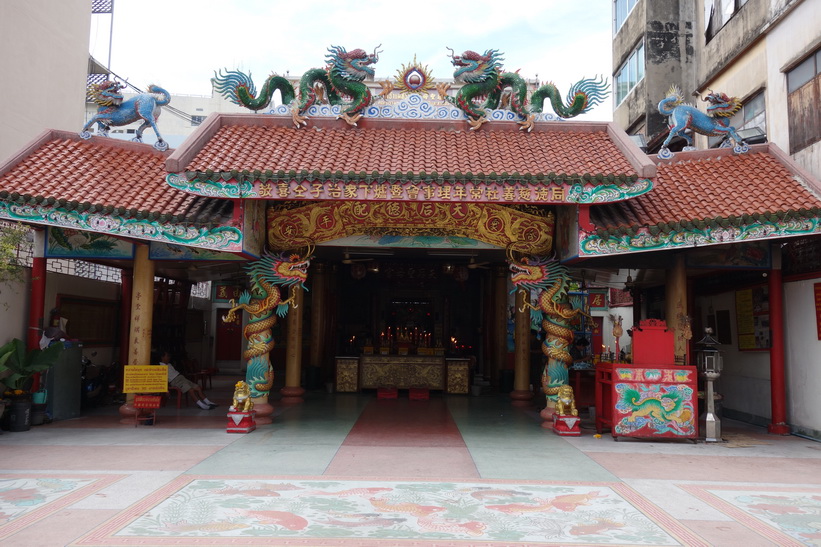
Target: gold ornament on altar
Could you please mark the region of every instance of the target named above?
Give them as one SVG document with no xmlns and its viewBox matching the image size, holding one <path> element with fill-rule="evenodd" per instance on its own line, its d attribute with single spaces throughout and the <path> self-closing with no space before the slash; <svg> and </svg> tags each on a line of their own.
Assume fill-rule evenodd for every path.
<svg viewBox="0 0 821 547">
<path fill-rule="evenodd" d="M 254 404 L 251 398 L 249 385 L 244 381 L 238 381 L 235 385 L 235 392 L 234 392 L 232 404 L 229 410 L 237 412 L 250 412 L 253 408 Z"/>
<path fill-rule="evenodd" d="M 578 416 L 578 411 L 575 405 L 575 400 L 573 388 L 569 385 L 565 384 L 558 388 L 557 398 L 555 407 L 557 416 Z"/>
<path fill-rule="evenodd" d="M 623 334 L 623 330 L 622 325 L 623 321 L 623 317 L 619 315 L 617 318 L 612 315 L 609 316 L 613 322 L 613 331 L 612 331 L 614 338 L 619 339 Z"/>
</svg>

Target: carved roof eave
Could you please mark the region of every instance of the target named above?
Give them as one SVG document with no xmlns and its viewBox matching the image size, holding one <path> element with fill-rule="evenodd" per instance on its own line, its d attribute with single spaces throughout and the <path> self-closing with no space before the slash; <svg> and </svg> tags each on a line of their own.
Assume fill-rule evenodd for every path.
<svg viewBox="0 0 821 547">
<path fill-rule="evenodd" d="M 341 174 L 324 177 L 309 173 L 213 173 L 186 172 L 169 174 L 165 180 L 172 188 L 198 196 L 227 199 L 255 199 L 270 200 L 311 199 L 319 201 L 333 199 L 333 193 L 343 194 L 349 188 L 357 193 L 356 197 L 348 196 L 344 199 L 383 201 L 389 192 L 385 189 L 396 185 L 403 188 L 403 194 L 412 191 L 420 196 L 441 193 L 441 188 L 447 188 L 447 195 L 455 195 L 458 187 L 466 198 L 477 187 L 496 190 L 500 195 L 510 188 L 518 192 L 525 190 L 534 197 L 523 201 L 511 200 L 516 203 L 547 204 L 595 204 L 612 203 L 633 198 L 652 191 L 653 181 L 647 178 L 627 177 L 577 177 L 569 179 L 553 173 L 536 177 L 522 177 L 518 174 L 465 177 L 460 174 L 447 178 L 435 174 L 425 177 L 408 177 L 404 174 Z M 442 201 L 486 202 L 494 200 L 450 198 Z M 551 192 L 553 188 L 563 190 L 557 199 Z M 379 196 L 381 186 L 384 196 Z M 294 195 L 299 191 L 304 195 Z"/>
<path fill-rule="evenodd" d="M 155 219 L 136 217 L 125 217 L 115 214 L 55 206 L 46 204 L 34 204 L 0 200 L 0 218 L 30 224 L 61 227 L 106 234 L 127 239 L 153 241 L 228 252 L 242 252 L 243 235 L 240 229 L 234 226 L 223 225 L 211 226 L 199 226 L 170 222 L 163 222 Z"/>
<path fill-rule="evenodd" d="M 740 218 L 732 221 L 723 218 L 696 220 L 688 222 L 664 223 L 658 225 L 637 227 L 633 226 L 589 231 L 579 230 L 579 255 L 585 257 L 623 255 L 643 252 L 692 248 L 715 245 L 767 240 L 777 240 L 787 238 L 821 234 L 821 209 L 815 208 L 810 210 L 770 213 L 750 216 L 750 222 L 746 222 Z"/>
<path fill-rule="evenodd" d="M 642 178 L 637 175 L 631 174 L 605 174 L 550 173 L 526 174 L 502 172 L 478 173 L 424 172 L 376 172 L 330 172 L 308 171 L 303 169 L 299 171 L 294 170 L 262 171 L 233 170 L 229 171 L 187 171 L 176 174 L 185 177 L 189 180 L 203 183 L 222 184 L 230 182 L 236 185 L 260 182 L 278 182 L 360 183 L 417 183 L 430 184 L 461 183 L 484 184 L 496 183 L 501 184 L 582 184 L 586 186 L 629 185 Z"/>
<path fill-rule="evenodd" d="M 80 214 L 87 213 L 98 213 L 104 216 L 132 219 L 139 221 L 156 221 L 162 224 L 182 224 L 200 227 L 206 227 L 218 225 L 224 221 L 225 215 L 223 209 L 218 207 L 206 214 L 171 214 L 158 211 L 145 210 L 74 200 L 60 199 L 50 196 L 23 194 L 2 190 L 0 194 L 0 202 L 6 203 L 8 207 L 14 206 L 27 207 L 50 206 L 65 212 L 75 211 Z"/>
</svg>

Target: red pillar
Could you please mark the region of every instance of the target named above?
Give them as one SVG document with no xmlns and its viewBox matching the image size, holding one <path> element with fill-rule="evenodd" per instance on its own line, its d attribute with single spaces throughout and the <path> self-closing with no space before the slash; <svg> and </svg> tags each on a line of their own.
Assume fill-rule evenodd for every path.
<svg viewBox="0 0 821 547">
<path fill-rule="evenodd" d="M 39 342 L 42 336 L 44 325 L 44 315 L 46 280 L 46 260 L 44 256 L 45 248 L 45 229 L 33 229 L 34 238 L 33 255 L 28 304 L 29 302 L 28 325 L 26 343 L 28 351 L 39 347 Z M 32 390 L 39 390 L 40 374 L 35 374 Z"/>
<path fill-rule="evenodd" d="M 784 348 L 783 301 L 782 272 L 780 266 L 780 248 L 774 246 L 772 251 L 773 257 L 773 267 L 770 272 L 769 279 L 769 306 L 771 337 L 770 362 L 771 392 L 771 416 L 772 422 L 768 426 L 769 434 L 784 435 L 790 434 L 790 429 L 786 422 L 786 394 Z"/>
<path fill-rule="evenodd" d="M 119 348 L 119 358 L 120 366 L 118 370 L 118 388 L 122 389 L 122 379 L 123 367 L 128 364 L 129 341 L 131 313 L 133 272 L 122 268 L 121 273 L 120 319 Z"/>
<path fill-rule="evenodd" d="M 34 237 L 33 256 L 31 274 L 31 280 L 29 292 L 29 313 L 27 337 L 27 346 L 29 350 L 39 348 L 39 343 L 43 330 L 46 278 L 46 260 L 44 256 L 45 246 L 45 231 L 41 229 L 34 229 Z"/>
</svg>

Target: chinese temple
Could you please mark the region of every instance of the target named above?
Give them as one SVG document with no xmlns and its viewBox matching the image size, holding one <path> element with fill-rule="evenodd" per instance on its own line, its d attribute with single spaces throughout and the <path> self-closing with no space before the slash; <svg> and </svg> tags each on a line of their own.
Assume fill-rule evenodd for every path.
<svg viewBox="0 0 821 547">
<path fill-rule="evenodd" d="M 639 272 L 649 272 L 641 283 L 660 304 L 670 337 L 670 365 L 693 363 L 701 320 L 692 320 L 698 290 L 709 291 L 709 279 L 696 282 L 689 272 L 700 267 L 712 271 L 743 265 L 766 272 L 771 296 L 781 290 L 780 246 L 821 233 L 821 185 L 773 144 L 678 152 L 667 158 L 646 155 L 624 131 L 610 123 L 568 120 L 584 110 L 570 95 L 565 106 L 547 90 L 540 99 L 551 102 L 557 115 L 541 112 L 534 97 L 523 100 L 514 81 L 501 78 L 493 88 L 512 88 L 506 104 L 502 95 L 480 107 L 471 79 L 456 91 L 442 87 L 437 97 L 423 67 L 412 65 L 378 96 L 349 78 L 346 104 L 327 93 L 298 101 L 281 86 L 282 104 L 270 103 L 277 81 L 269 80 L 258 96 L 252 85 L 223 80 L 214 83 L 255 112 L 211 115 L 178 149 L 162 151 L 144 144 L 49 129 L 0 168 L 0 218 L 35 226 L 39 244 L 33 275 L 54 247 L 71 248 L 78 259 L 89 246 L 106 250 L 92 259 L 130 272 L 122 290 L 130 292 L 124 346 L 127 365 L 146 365 L 163 332 L 151 323 L 155 276 L 191 282 L 213 280 L 225 319 L 243 325 L 247 378 L 263 415 L 274 369 L 284 369 L 283 400 L 301 401 L 305 368 L 314 369 L 340 393 L 384 388 L 441 390 L 445 394 L 466 395 L 477 375 L 496 385 L 512 373 L 511 400 L 523 403 L 533 398 L 532 347 L 546 346 L 531 333 L 530 306 L 547 315 L 558 305 L 584 312 L 586 301 L 573 303 L 591 286 L 626 288 L 617 272 L 627 270 L 637 276 L 632 291 L 635 325 L 642 319 Z M 778 298 L 769 300 L 772 417 L 771 432 L 785 432 L 784 350 Z M 494 61 L 493 53 L 452 55 L 457 80 L 463 68 Z M 571 333 L 551 342 L 563 352 L 583 325 L 581 314 L 558 325 Z M 34 283 L 29 326 L 43 325 L 43 288 Z M 571 91 L 593 100 L 603 89 L 585 79 Z M 353 53 L 334 49 L 329 72 Z M 524 267 L 539 266 L 542 278 L 522 279 Z M 538 303 L 546 292 L 555 302 Z"/>
</svg>

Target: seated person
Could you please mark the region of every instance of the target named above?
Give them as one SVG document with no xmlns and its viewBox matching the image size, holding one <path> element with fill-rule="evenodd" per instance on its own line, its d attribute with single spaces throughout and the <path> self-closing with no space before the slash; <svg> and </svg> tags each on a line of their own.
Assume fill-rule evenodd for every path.
<svg viewBox="0 0 821 547">
<path fill-rule="evenodd" d="M 198 406 L 203 409 L 209 410 L 219 406 L 209 400 L 199 385 L 189 380 L 175 369 L 170 363 L 170 355 L 168 351 L 164 351 L 159 364 L 167 366 L 168 374 L 168 382 L 169 386 L 179 388 L 183 394 L 190 392 L 195 399 Z"/>
<path fill-rule="evenodd" d="M 589 343 L 585 337 L 579 337 L 574 340 L 573 346 L 569 350 L 570 355 L 573 360 L 571 366 L 575 366 L 579 363 L 583 363 L 580 367 L 588 366 L 590 357 L 586 352 L 587 347 Z"/>
</svg>

